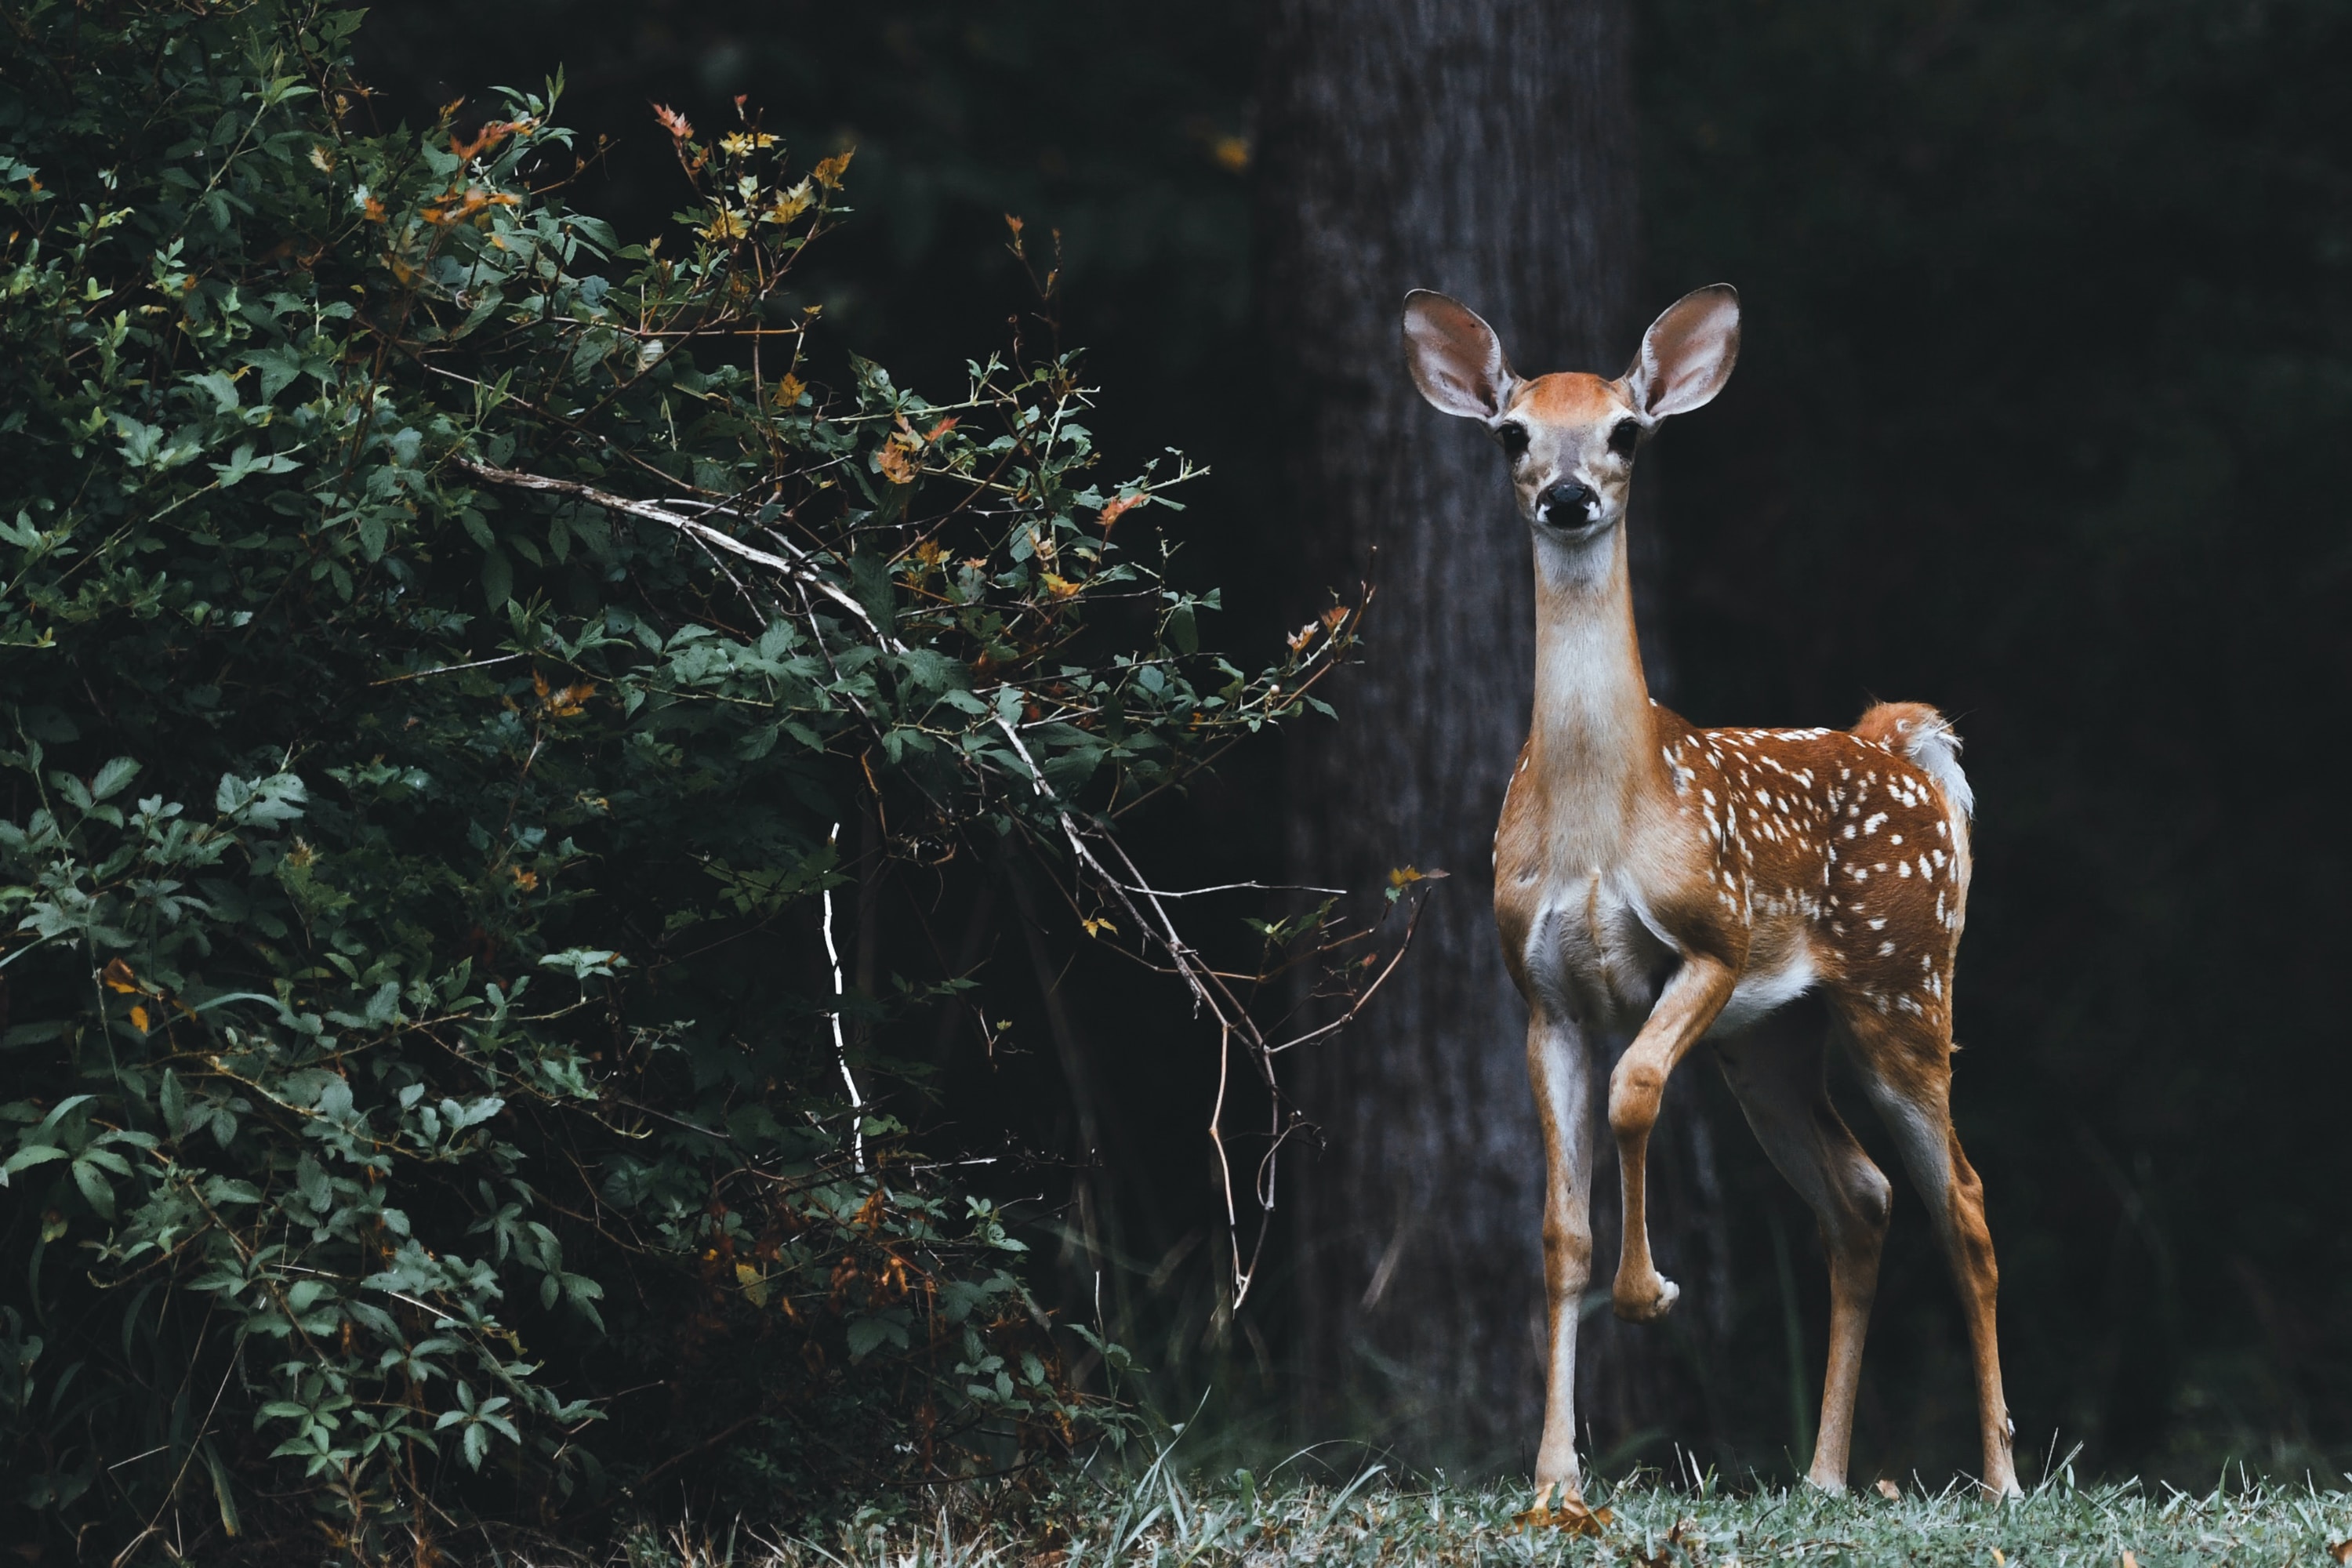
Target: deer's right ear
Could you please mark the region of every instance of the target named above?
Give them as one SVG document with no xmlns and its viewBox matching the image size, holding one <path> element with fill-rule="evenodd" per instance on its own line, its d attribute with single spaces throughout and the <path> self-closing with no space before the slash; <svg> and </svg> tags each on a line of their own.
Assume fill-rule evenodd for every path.
<svg viewBox="0 0 2352 1568">
<path fill-rule="evenodd" d="M 1491 422 L 1504 412 L 1518 382 L 1493 330 L 1479 316 L 1451 298 L 1419 289 L 1406 295 L 1402 326 L 1408 364 L 1416 385 L 1430 405 L 1449 415 Z"/>
</svg>

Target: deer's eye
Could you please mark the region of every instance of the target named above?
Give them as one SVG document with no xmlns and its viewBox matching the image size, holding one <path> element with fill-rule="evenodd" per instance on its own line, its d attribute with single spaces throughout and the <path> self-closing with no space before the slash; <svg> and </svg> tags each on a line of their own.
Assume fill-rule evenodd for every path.
<svg viewBox="0 0 2352 1568">
<path fill-rule="evenodd" d="M 1641 438 L 1641 428 L 1637 421 L 1628 418 L 1620 421 L 1612 429 L 1608 438 L 1608 445 L 1611 450 L 1622 457 L 1632 456 Z"/>
<path fill-rule="evenodd" d="M 1507 423 L 1497 427 L 1496 436 L 1507 457 L 1515 460 L 1528 450 L 1529 440 L 1528 433 L 1524 426 L 1515 423 Z"/>
</svg>

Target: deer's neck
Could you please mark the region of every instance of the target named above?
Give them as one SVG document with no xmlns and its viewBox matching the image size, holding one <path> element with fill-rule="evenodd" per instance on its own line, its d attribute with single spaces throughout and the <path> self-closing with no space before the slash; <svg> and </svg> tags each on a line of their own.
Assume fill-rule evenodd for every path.
<svg viewBox="0 0 2352 1568">
<path fill-rule="evenodd" d="M 1654 742 L 1655 723 L 1636 640 L 1624 527 L 1621 524 L 1601 540 L 1576 548 L 1538 536 L 1535 543 L 1537 637 L 1534 702 L 1528 766 L 1540 776 L 1549 820 L 1545 836 L 1554 857 L 1573 859 L 1579 871 L 1614 863 L 1643 795 L 1660 785 L 1661 765 Z"/>
</svg>

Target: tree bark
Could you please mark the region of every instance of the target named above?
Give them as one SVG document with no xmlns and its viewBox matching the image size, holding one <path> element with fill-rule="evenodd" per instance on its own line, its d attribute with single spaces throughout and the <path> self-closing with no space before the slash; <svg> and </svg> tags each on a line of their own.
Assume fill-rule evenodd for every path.
<svg viewBox="0 0 2352 1568">
<path fill-rule="evenodd" d="M 1279 441 L 1289 453 L 1300 584 L 1310 595 L 1370 578 L 1378 585 L 1366 661 L 1339 686 L 1339 723 L 1301 725 L 1290 743 L 1290 856 L 1300 882 L 1378 887 L 1392 866 L 1445 868 L 1412 955 L 1360 1026 L 1337 1045 L 1303 1053 L 1291 1088 L 1327 1142 L 1291 1168 L 1297 1321 L 1311 1432 L 1373 1434 L 1422 1458 L 1503 1468 L 1530 1458 L 1540 1419 L 1540 1148 L 1526 1073 L 1524 1012 L 1503 967 L 1491 917 L 1490 837 L 1529 712 L 1533 659 L 1530 544 L 1491 441 L 1424 405 L 1402 365 L 1398 310 L 1408 288 L 1433 287 L 1467 302 L 1496 327 L 1521 374 L 1571 368 L 1616 374 L 1634 347 L 1635 168 L 1625 0 L 1274 0 L 1260 127 L 1262 293 Z M 1586 1322 L 1582 1406 L 1608 1431 L 1660 1423 L 1673 1397 L 1668 1330 L 1621 1331 L 1603 1314 Z M 1654 1152 L 1663 1202 L 1698 1217 L 1687 1177 L 1713 1177 L 1688 1137 Z M 1633 520 L 1638 607 L 1654 605 L 1658 548 L 1648 505 Z M 1612 1172 L 1596 1198 L 1596 1284 L 1614 1267 L 1615 1199 Z M 1654 690 L 1667 694 L 1648 615 L 1641 616 Z M 1686 1284 L 1721 1273 L 1683 1247 Z M 1658 1250 L 1679 1250 L 1670 1224 Z"/>
</svg>

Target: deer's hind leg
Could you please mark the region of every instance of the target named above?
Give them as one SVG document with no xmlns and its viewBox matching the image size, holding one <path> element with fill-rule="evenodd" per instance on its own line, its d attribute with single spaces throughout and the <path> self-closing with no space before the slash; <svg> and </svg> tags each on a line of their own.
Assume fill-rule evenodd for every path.
<svg viewBox="0 0 2352 1568">
<path fill-rule="evenodd" d="M 1918 1188 L 1956 1282 L 1968 1331 L 1978 1389 L 1983 1458 L 1982 1486 L 1994 1496 L 2019 1494 L 2011 1447 L 2013 1429 L 2007 1409 L 1999 1357 L 1996 1321 L 1998 1269 L 1986 1217 L 1982 1184 L 1961 1147 L 1950 1117 L 1951 1050 L 1948 1014 L 1939 1008 L 1927 1013 L 1887 1012 L 1847 999 L 1836 1008 L 1865 1089 L 1900 1149 L 1906 1170 Z"/>
<path fill-rule="evenodd" d="M 1816 1215 L 1829 1258 L 1832 1306 L 1829 1350 L 1816 1448 L 1807 1475 L 1812 1484 L 1831 1493 L 1844 1490 L 1860 1365 L 1890 1210 L 1891 1186 L 1834 1109 L 1826 1085 L 1824 1041 L 1811 1030 L 1799 1034 L 1774 1031 L 1716 1044 L 1718 1064 L 1768 1156 Z"/>
</svg>

